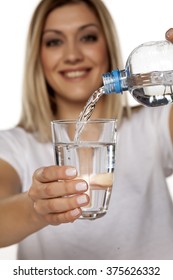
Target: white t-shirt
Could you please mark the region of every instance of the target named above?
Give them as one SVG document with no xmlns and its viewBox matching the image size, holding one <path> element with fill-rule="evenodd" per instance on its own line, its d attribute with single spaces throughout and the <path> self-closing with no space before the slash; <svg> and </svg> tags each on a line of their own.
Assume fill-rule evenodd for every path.
<svg viewBox="0 0 173 280">
<path fill-rule="evenodd" d="M 104 217 L 93 221 L 85 220 L 78 220 L 73 223 L 58 225 L 60 226 L 49 226 L 31 235 L 19 243 L 18 256 L 19 259 L 109 259 L 173 259 L 173 205 L 166 184 L 165 178 L 173 172 L 173 149 L 169 133 L 168 125 L 168 121 L 170 106 L 166 106 L 161 108 L 143 108 L 138 112 L 134 113 L 131 119 L 125 119 L 119 128 L 116 161 L 116 179 L 114 185 L 108 212 Z M 33 135 L 25 132 L 22 128 L 14 128 L 10 130 L 0 132 L 0 157 L 10 163 L 18 172 L 23 184 L 23 192 L 30 188 L 32 175 L 35 169 L 40 167 L 54 164 L 53 149 L 51 143 L 44 144 L 37 142 Z"/>
</svg>

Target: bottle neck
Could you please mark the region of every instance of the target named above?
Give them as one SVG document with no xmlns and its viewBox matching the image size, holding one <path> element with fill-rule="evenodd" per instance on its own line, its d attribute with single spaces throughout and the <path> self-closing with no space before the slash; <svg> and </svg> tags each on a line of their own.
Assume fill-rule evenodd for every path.
<svg viewBox="0 0 173 280">
<path fill-rule="evenodd" d="M 117 69 L 110 72 L 103 74 L 102 79 L 103 77 L 104 90 L 106 94 L 113 93 L 121 93 L 126 90 L 128 89 L 127 80 L 127 74 L 125 69 L 123 70 L 119 70 Z"/>
</svg>

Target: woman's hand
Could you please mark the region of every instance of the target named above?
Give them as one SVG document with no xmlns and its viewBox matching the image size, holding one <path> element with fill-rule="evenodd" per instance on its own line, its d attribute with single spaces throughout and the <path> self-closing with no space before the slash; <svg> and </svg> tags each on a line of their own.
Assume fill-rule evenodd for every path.
<svg viewBox="0 0 173 280">
<path fill-rule="evenodd" d="M 171 28 L 168 30 L 167 31 L 165 34 L 165 38 L 169 41 L 173 43 L 173 28 Z"/>
<path fill-rule="evenodd" d="M 47 224 L 56 225 L 63 223 L 72 222 L 76 219 L 81 215 L 81 206 L 85 206 L 89 203 L 89 199 L 88 195 L 84 193 L 88 188 L 87 184 L 84 180 L 76 178 L 77 174 L 76 169 L 72 167 L 62 166 L 50 166 L 36 170 L 33 176 L 33 180 L 32 185 L 28 193 L 33 202 L 33 206 L 37 214 L 41 216 Z"/>
</svg>

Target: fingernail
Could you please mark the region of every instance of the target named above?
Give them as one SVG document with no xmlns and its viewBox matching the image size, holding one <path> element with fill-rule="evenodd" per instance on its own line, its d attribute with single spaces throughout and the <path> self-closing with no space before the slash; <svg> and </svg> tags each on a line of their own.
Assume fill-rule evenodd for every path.
<svg viewBox="0 0 173 280">
<path fill-rule="evenodd" d="M 70 213 L 71 213 L 71 216 L 75 216 L 79 215 L 80 212 L 78 208 L 75 208 L 77 209 L 73 209 Z"/>
<path fill-rule="evenodd" d="M 65 172 L 67 176 L 76 176 L 77 174 L 76 169 L 71 167 L 67 169 L 66 170 Z"/>
<path fill-rule="evenodd" d="M 77 202 L 79 205 L 83 204 L 87 202 L 87 198 L 86 195 L 82 195 L 82 196 L 77 197 Z"/>
<path fill-rule="evenodd" d="M 86 191 L 87 189 L 87 184 L 84 182 L 78 182 L 75 187 L 77 191 Z"/>
</svg>

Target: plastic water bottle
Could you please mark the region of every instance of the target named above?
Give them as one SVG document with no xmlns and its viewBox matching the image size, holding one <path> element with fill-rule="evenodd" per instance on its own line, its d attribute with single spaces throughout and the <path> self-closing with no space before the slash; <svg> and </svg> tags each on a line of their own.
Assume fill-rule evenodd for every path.
<svg viewBox="0 0 173 280">
<path fill-rule="evenodd" d="M 132 51 L 127 60 L 126 64 L 125 69 L 121 70 L 116 69 L 111 72 L 103 74 L 104 94 L 114 93 L 122 93 L 128 90 L 137 102 L 149 107 L 154 107 L 168 104 L 173 102 L 173 44 L 168 41 L 154 41 L 152 42 L 148 42 L 140 45 Z"/>
</svg>

